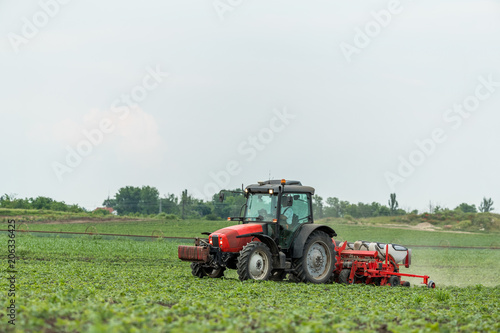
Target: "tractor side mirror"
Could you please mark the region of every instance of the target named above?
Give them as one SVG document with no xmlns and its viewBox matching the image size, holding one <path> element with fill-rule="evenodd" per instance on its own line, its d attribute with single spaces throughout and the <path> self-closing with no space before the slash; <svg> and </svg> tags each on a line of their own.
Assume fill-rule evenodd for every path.
<svg viewBox="0 0 500 333">
<path fill-rule="evenodd" d="M 222 203 L 225 199 L 225 194 L 222 192 L 220 192 L 219 195 L 219 201 Z"/>
</svg>

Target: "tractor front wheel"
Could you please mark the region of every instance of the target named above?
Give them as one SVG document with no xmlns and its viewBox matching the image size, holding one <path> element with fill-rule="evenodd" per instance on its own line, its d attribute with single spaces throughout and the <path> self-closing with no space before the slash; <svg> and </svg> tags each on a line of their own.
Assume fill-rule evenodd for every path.
<svg viewBox="0 0 500 333">
<path fill-rule="evenodd" d="M 332 240 L 327 234 L 321 231 L 316 231 L 309 236 L 305 244 L 302 258 L 295 259 L 293 263 L 294 272 L 292 280 L 298 282 L 327 283 L 330 279 L 332 275 L 336 260 L 335 256 L 335 252 Z"/>
<path fill-rule="evenodd" d="M 192 271 L 192 275 L 196 277 L 201 278 L 205 277 L 207 275 L 205 272 L 205 271 L 202 266 L 198 263 L 193 262 L 190 266 Z"/>
<path fill-rule="evenodd" d="M 216 269 L 209 267 L 208 268 L 204 268 L 205 273 L 208 277 L 213 278 L 220 278 L 224 276 L 225 267 L 220 267 Z"/>
<path fill-rule="evenodd" d="M 268 246 L 261 242 L 253 241 L 249 243 L 242 249 L 238 258 L 237 268 L 237 272 L 240 280 L 244 281 L 249 279 L 260 280 L 268 280 L 272 270 L 272 256 Z"/>
<path fill-rule="evenodd" d="M 225 269 L 224 267 L 220 267 L 216 269 L 215 269 L 211 267 L 205 267 L 198 263 L 193 262 L 191 265 L 192 275 L 201 278 L 207 276 L 211 278 L 219 278 L 223 276 L 224 274 Z"/>
</svg>

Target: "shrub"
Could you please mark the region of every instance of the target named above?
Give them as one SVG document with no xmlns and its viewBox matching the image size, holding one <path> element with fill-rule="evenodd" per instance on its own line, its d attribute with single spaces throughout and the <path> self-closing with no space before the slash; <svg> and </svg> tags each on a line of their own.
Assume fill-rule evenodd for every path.
<svg viewBox="0 0 500 333">
<path fill-rule="evenodd" d="M 216 220 L 220 220 L 220 217 L 214 213 L 209 213 L 211 214 L 207 214 L 205 217 L 206 220 L 210 220 L 214 221 Z"/>
<path fill-rule="evenodd" d="M 165 212 L 162 212 L 158 214 L 157 213 L 156 218 L 161 219 L 165 219 L 167 215 Z"/>
<path fill-rule="evenodd" d="M 347 220 L 350 221 L 354 221 L 354 219 L 351 215 L 347 214 L 343 217 Z"/>
<path fill-rule="evenodd" d="M 472 224 L 476 227 L 480 228 L 484 228 L 486 230 L 490 230 L 493 224 L 493 220 L 490 213 L 480 213 L 476 215 L 476 217 L 472 220 Z"/>
<path fill-rule="evenodd" d="M 457 229 L 461 229 L 465 230 L 469 229 L 472 225 L 472 221 L 470 220 L 462 220 L 464 221 L 460 221 L 457 226 Z"/>
<path fill-rule="evenodd" d="M 102 209 L 97 209 L 92 212 L 92 215 L 97 216 L 102 216 L 111 215 L 111 214 L 108 210 Z"/>
<path fill-rule="evenodd" d="M 165 214 L 163 218 L 163 219 L 168 220 L 177 220 L 178 218 L 178 216 L 174 214 L 167 214 L 163 213 L 161 214 Z"/>
</svg>

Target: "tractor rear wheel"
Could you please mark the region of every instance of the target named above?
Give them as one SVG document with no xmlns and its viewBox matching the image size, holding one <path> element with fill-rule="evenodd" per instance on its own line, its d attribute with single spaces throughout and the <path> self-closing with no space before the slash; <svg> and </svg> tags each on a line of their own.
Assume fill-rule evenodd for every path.
<svg viewBox="0 0 500 333">
<path fill-rule="evenodd" d="M 321 231 L 314 231 L 308 238 L 305 244 L 302 258 L 296 259 L 293 262 L 293 266 L 294 272 L 292 280 L 299 282 L 324 283 L 328 282 L 332 276 L 336 260 L 335 256 L 335 252 L 332 240 L 327 234 Z"/>
<path fill-rule="evenodd" d="M 349 279 L 351 271 L 351 269 L 344 269 L 340 272 L 339 277 L 339 282 L 342 284 L 354 284 L 352 283 L 354 282 Z"/>
<path fill-rule="evenodd" d="M 268 246 L 261 242 L 253 241 L 249 243 L 242 249 L 238 258 L 237 268 L 237 272 L 240 280 L 244 281 L 249 279 L 260 280 L 268 280 L 272 270 L 272 256 Z"/>
</svg>

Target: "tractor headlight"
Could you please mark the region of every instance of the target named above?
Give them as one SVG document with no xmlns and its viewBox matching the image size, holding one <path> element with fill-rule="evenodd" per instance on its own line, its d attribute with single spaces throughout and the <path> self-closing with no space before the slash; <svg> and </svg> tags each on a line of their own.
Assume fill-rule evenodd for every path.
<svg viewBox="0 0 500 333">
<path fill-rule="evenodd" d="M 269 193 L 271 196 L 274 192 L 273 189 L 269 189 Z"/>
<path fill-rule="evenodd" d="M 224 234 L 218 234 L 217 237 L 217 244 L 213 245 L 220 248 L 223 252 L 229 249 L 230 245 L 228 241 L 227 236 Z"/>
</svg>

